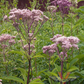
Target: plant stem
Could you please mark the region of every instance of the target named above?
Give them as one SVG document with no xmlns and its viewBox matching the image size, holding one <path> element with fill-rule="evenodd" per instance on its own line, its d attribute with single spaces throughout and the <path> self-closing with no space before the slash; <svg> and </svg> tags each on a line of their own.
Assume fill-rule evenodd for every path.
<svg viewBox="0 0 84 84">
<path fill-rule="evenodd" d="M 73 33 L 72 26 L 72 15 L 71 18 L 71 37 L 72 35 L 72 31 Z"/>
<path fill-rule="evenodd" d="M 49 72 L 50 70 L 50 56 L 49 58 Z"/>
<path fill-rule="evenodd" d="M 63 24 L 64 26 L 63 20 L 64 18 L 62 14 L 62 35 L 64 35 L 64 31 Z"/>
<path fill-rule="evenodd" d="M 52 31 L 53 37 L 54 35 L 53 24 L 53 13 L 51 11 L 51 21 L 52 19 L 51 25 Z"/>
<path fill-rule="evenodd" d="M 37 75 L 37 66 L 36 59 L 35 57 L 35 63 L 36 73 Z"/>
<path fill-rule="evenodd" d="M 29 63 L 28 74 L 27 80 L 27 84 L 29 84 L 29 77 L 31 66 L 31 58 L 28 59 Z M 30 57 L 30 40 L 28 44 L 29 46 L 29 50 L 28 54 Z"/>
<path fill-rule="evenodd" d="M 63 76 L 63 59 L 61 62 L 61 80 Z M 62 81 L 59 83 L 62 84 Z"/>
<path fill-rule="evenodd" d="M 29 63 L 28 74 L 27 80 L 27 84 L 29 84 L 29 77 L 31 66 L 31 59 L 29 59 Z"/>
</svg>

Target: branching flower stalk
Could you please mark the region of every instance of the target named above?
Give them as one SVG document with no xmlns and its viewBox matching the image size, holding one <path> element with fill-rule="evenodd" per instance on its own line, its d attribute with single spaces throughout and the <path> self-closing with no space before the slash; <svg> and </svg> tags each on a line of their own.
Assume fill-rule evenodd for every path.
<svg viewBox="0 0 84 84">
<path fill-rule="evenodd" d="M 50 22 L 52 30 L 52 33 L 54 37 L 54 33 L 53 26 L 54 26 L 53 22 L 54 16 L 53 18 L 54 14 L 53 11 L 57 9 L 57 7 L 55 6 L 48 6 L 47 9 L 50 13 L 51 15 Z"/>
<path fill-rule="evenodd" d="M 48 17 L 44 15 L 42 11 L 33 9 L 32 11 L 31 11 L 27 9 L 21 9 L 23 10 L 19 9 L 14 8 L 14 9 L 11 10 L 9 14 L 10 14 L 9 18 L 11 21 L 12 23 L 13 21 L 13 25 L 16 29 L 20 36 L 21 37 L 23 38 L 22 41 L 24 38 L 25 42 L 21 45 L 25 45 L 23 46 L 22 46 L 24 50 L 28 60 L 29 65 L 28 63 L 28 73 L 27 80 L 27 84 L 29 84 L 30 80 L 30 71 L 31 73 L 31 77 L 32 75 L 32 67 L 31 62 L 33 54 L 34 55 L 33 51 L 34 53 L 35 49 L 34 51 L 35 47 L 33 43 L 32 45 L 32 41 L 36 39 L 36 37 L 35 39 L 36 35 L 42 26 L 48 19 Z M 40 25 L 39 27 L 37 26 Z"/>
<path fill-rule="evenodd" d="M 12 36 L 8 34 L 3 34 L 1 35 L 0 36 L 0 48 L 2 49 L 2 53 L 1 53 L 3 56 L 3 61 L 8 63 L 6 57 L 7 49 L 9 49 L 14 43 L 15 45 L 15 39 L 14 41 L 15 36 Z M 7 76 L 9 76 L 9 74 L 7 65 L 6 63 L 5 68 Z M 11 84 L 11 81 L 8 82 Z"/>
<path fill-rule="evenodd" d="M 43 47 L 43 53 L 46 53 L 46 52 L 51 53 L 53 55 L 54 52 L 57 52 L 58 55 L 61 61 L 61 81 L 60 81 L 60 84 L 62 84 L 62 80 L 64 80 L 62 79 L 63 78 L 63 64 L 65 60 L 69 57 L 67 53 L 68 53 L 68 51 L 72 48 L 74 49 L 75 48 L 75 49 L 79 49 L 77 44 L 79 42 L 79 39 L 77 37 L 71 36 L 70 37 L 66 37 L 59 34 L 56 35 L 54 35 L 54 37 L 53 38 L 51 38 L 51 41 L 53 41 L 55 43 L 51 45 L 45 46 Z M 61 48 L 61 51 L 58 50 Z M 58 46 L 58 45 L 60 45 Z M 59 46 L 61 46 L 59 47 Z"/>
<path fill-rule="evenodd" d="M 55 0 L 50 3 L 53 4 L 53 5 L 56 6 L 58 5 L 59 7 L 60 13 L 61 11 L 62 23 L 62 35 L 64 35 L 64 31 L 63 24 L 64 26 L 63 19 L 64 21 L 64 16 L 69 13 L 70 8 L 71 4 L 72 3 L 67 0 Z M 57 9 L 56 8 L 56 10 L 57 10 Z"/>
</svg>

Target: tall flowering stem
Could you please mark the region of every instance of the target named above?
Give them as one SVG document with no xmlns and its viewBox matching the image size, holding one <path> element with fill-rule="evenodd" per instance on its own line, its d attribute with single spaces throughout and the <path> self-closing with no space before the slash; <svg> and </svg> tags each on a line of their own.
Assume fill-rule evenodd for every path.
<svg viewBox="0 0 84 84">
<path fill-rule="evenodd" d="M 48 19 L 48 17 L 44 15 L 42 11 L 33 9 L 32 11 L 31 11 L 27 9 L 21 9 L 23 10 L 15 8 L 9 11 L 11 12 L 9 14 L 11 15 L 8 17 L 11 21 L 12 23 L 13 21 L 13 25 L 16 29 L 19 34 L 21 39 L 21 41 L 24 39 L 25 41 L 26 42 L 22 42 L 22 47 L 23 47 L 24 50 L 28 60 L 29 64 L 28 67 L 29 65 L 28 69 L 27 84 L 29 84 L 30 80 L 30 71 L 31 73 L 31 77 L 32 75 L 32 69 L 31 65 L 32 55 L 36 54 L 35 53 L 35 47 L 33 41 L 37 40 L 36 39 L 36 37 L 35 39 L 36 35 L 42 26 Z M 24 38 L 22 39 L 21 37 L 22 37 Z M 39 27 L 37 26 L 40 25 Z"/>
<path fill-rule="evenodd" d="M 54 33 L 53 26 L 54 25 L 53 22 L 54 17 L 52 16 L 56 16 L 55 13 L 52 12 L 58 8 L 55 6 L 48 6 L 47 9 L 49 11 L 51 15 L 50 22 L 52 30 L 52 33 L 54 37 Z"/>
<path fill-rule="evenodd" d="M 55 12 L 59 9 L 61 13 L 62 21 L 62 35 L 64 35 L 64 31 L 63 24 L 64 26 L 63 19 L 64 21 L 64 16 L 69 13 L 71 4 L 72 3 L 68 1 L 70 0 L 55 0 L 50 3 L 55 6 L 59 6 L 60 7 L 56 9 L 52 12 Z"/>
<path fill-rule="evenodd" d="M 9 50 L 11 46 L 15 44 L 15 39 L 14 41 L 15 36 L 11 36 L 10 34 L 4 34 L 0 35 L 0 47 L 2 50 L 2 52 L 0 52 L 3 56 L 3 62 L 7 62 L 8 64 L 6 57 L 7 59 L 6 54 L 8 50 Z M 9 76 L 8 65 L 6 63 L 5 68 L 7 76 Z M 11 84 L 11 81 L 9 81 L 9 84 Z"/>
<path fill-rule="evenodd" d="M 74 49 L 75 48 L 75 49 L 79 49 L 77 44 L 80 40 L 77 37 L 71 36 L 70 37 L 66 37 L 59 34 L 56 35 L 54 35 L 54 37 L 53 38 L 51 38 L 51 41 L 53 41 L 55 43 L 51 45 L 45 46 L 43 47 L 43 53 L 45 53 L 48 52 L 50 54 L 51 53 L 51 56 L 53 55 L 54 52 L 57 52 L 58 55 L 61 61 L 61 73 L 60 73 L 60 76 L 63 81 L 63 64 L 65 60 L 68 58 L 68 54 L 67 54 L 70 49 L 73 48 Z M 59 51 L 59 48 L 61 48 L 61 51 Z M 60 81 L 60 84 L 62 84 L 62 81 Z M 60 45 L 58 46 L 58 45 Z M 60 46 L 60 47 L 59 47 Z"/>
</svg>

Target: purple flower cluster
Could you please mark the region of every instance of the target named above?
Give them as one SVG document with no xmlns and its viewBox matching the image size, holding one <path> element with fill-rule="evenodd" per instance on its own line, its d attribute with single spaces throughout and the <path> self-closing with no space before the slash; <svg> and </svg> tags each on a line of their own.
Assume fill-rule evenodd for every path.
<svg viewBox="0 0 84 84">
<path fill-rule="evenodd" d="M 17 20 L 28 21 L 30 23 L 32 20 L 35 21 L 39 22 L 37 21 L 43 21 L 43 19 L 44 18 L 46 20 L 48 20 L 48 17 L 42 14 L 44 13 L 40 10 L 36 10 L 34 9 L 31 11 L 27 9 L 19 9 L 15 8 L 11 10 L 9 14 L 10 14 L 9 19 L 15 22 L 16 20 L 19 21 Z M 7 16 L 5 14 L 4 19 L 7 19 Z M 43 18 L 42 17 L 40 16 L 43 16 Z"/>
<path fill-rule="evenodd" d="M 49 54 L 52 55 L 56 50 L 56 44 L 51 44 L 53 45 L 45 46 L 41 49 L 43 49 L 43 53 L 46 53 L 47 55 L 47 50 Z"/>
<path fill-rule="evenodd" d="M 0 79 L 0 84 L 2 84 L 2 79 Z"/>
<path fill-rule="evenodd" d="M 54 44 L 46 46 L 43 47 L 43 53 L 46 53 L 46 55 L 48 51 L 48 54 L 52 54 L 51 55 L 55 52 L 57 52 L 61 60 L 63 60 L 66 56 L 67 58 L 67 53 L 70 48 L 74 48 L 79 49 L 77 44 L 80 40 L 76 37 L 72 36 L 68 37 L 63 36 L 59 34 L 56 35 L 52 38 L 51 39 L 52 42 L 53 40 Z M 58 45 L 60 45 L 62 52 L 59 52 Z"/>
<path fill-rule="evenodd" d="M 31 44 L 30 47 L 30 54 L 37 52 L 34 50 L 35 48 L 34 44 Z M 27 44 L 23 46 L 23 49 L 29 52 L 29 45 Z"/>
<path fill-rule="evenodd" d="M 60 11 L 64 14 L 68 14 L 69 10 L 70 10 L 71 2 L 70 2 L 67 0 L 55 0 L 50 3 L 56 6 L 59 5 L 59 7 Z"/>
<path fill-rule="evenodd" d="M 9 45 L 6 45 L 6 42 L 10 43 L 8 44 L 11 45 L 15 44 L 15 39 L 14 41 L 15 36 L 12 36 L 8 34 L 2 34 L 0 37 L 0 43 L 2 48 L 4 49 Z"/>
</svg>

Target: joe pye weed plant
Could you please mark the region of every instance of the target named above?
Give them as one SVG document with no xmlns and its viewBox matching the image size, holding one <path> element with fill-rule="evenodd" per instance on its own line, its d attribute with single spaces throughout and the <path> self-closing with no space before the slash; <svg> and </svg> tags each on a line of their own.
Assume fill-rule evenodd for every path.
<svg viewBox="0 0 84 84">
<path fill-rule="evenodd" d="M 29 64 L 28 67 L 27 79 L 25 74 L 23 77 L 24 81 L 20 79 L 22 81 L 18 81 L 24 84 L 29 84 L 30 80 L 30 71 L 31 73 L 32 80 L 33 78 L 32 70 L 31 61 L 33 56 L 36 51 L 35 50 L 35 46 L 34 46 L 36 38 L 35 39 L 36 35 L 42 26 L 48 19 L 48 17 L 44 15 L 42 11 L 33 9 L 32 11 L 31 11 L 27 9 L 21 9 L 23 10 L 19 9 L 14 8 L 14 9 L 11 10 L 9 14 L 11 15 L 8 17 L 6 17 L 5 15 L 4 20 L 8 18 L 13 24 L 13 25 L 17 31 L 20 37 L 22 44 L 22 48 L 24 49 L 26 57 L 27 58 L 29 63 L 27 64 Z M 23 41 L 24 39 L 24 43 Z"/>
<path fill-rule="evenodd" d="M 52 38 L 50 39 L 55 43 L 53 44 L 48 46 L 44 46 L 43 49 L 43 53 L 50 53 L 48 54 L 52 56 L 53 54 L 53 53 L 57 52 L 58 55 L 60 59 L 61 63 L 61 68 L 60 72 L 56 72 L 59 74 L 60 78 L 58 80 L 62 83 L 59 84 L 64 84 L 64 80 L 66 80 L 66 76 L 64 79 L 63 76 L 63 63 L 69 58 L 68 54 L 69 50 L 73 47 L 75 49 L 79 49 L 77 44 L 79 41 L 80 40 L 76 37 L 70 36 L 71 37 L 66 37 L 59 34 L 56 35 Z M 69 73 L 71 73 L 70 71 Z M 58 76 L 56 77 L 58 78 Z M 60 50 L 60 48 L 61 48 L 61 49 Z M 50 68 L 50 65 L 49 66 Z M 67 73 L 68 73 L 68 72 L 67 71 Z M 54 74 L 54 76 L 55 76 L 55 75 Z"/>
</svg>

